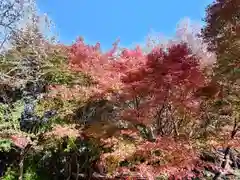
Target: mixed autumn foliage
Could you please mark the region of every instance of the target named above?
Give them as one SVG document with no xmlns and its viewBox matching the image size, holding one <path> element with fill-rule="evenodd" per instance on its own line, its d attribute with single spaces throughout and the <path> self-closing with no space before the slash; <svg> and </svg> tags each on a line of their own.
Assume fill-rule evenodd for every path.
<svg viewBox="0 0 240 180">
<path fill-rule="evenodd" d="M 148 53 L 140 45 L 133 49 L 120 49 L 117 41 L 109 51 L 103 52 L 99 43 L 95 45 L 87 45 L 81 37 L 71 47 L 57 43 L 43 36 L 39 27 L 39 18 L 34 12 L 25 28 L 18 29 L 13 25 L 7 39 L 3 39 L 2 46 L 8 41 L 13 46 L 1 52 L 0 61 L 1 72 L 0 113 L 0 176 L 4 179 L 143 179 L 219 179 L 223 178 L 234 179 L 239 178 L 240 160 L 239 148 L 240 144 L 240 76 L 239 45 L 240 39 L 239 24 L 240 2 L 236 0 L 218 0 L 207 7 L 205 20 L 206 24 L 199 35 L 183 34 L 182 38 L 163 44 L 155 44 Z M 14 4 L 4 2 L 0 6 L 13 17 L 9 10 Z M 5 24 L 0 21 L 0 25 L 8 29 Z M 20 18 L 21 14 L 13 14 Z M 2 16 L 7 19 L 3 12 Z"/>
</svg>

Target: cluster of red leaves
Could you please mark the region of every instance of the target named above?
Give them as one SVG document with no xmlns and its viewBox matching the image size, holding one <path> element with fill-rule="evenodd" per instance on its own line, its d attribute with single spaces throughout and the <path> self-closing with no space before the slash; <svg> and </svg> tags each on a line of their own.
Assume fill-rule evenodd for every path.
<svg viewBox="0 0 240 180">
<path fill-rule="evenodd" d="M 78 138 L 82 138 L 81 130 L 76 128 L 75 125 L 69 126 L 66 125 L 66 126 L 57 125 L 52 129 L 53 130 L 44 134 L 45 138 L 62 138 L 67 137 Z"/>
<path fill-rule="evenodd" d="M 198 88 L 204 85 L 204 77 L 200 69 L 199 58 L 192 53 L 185 43 L 173 45 L 166 49 L 157 48 L 148 54 L 144 54 L 139 47 L 133 50 L 124 49 L 119 56 L 113 56 L 117 45 L 114 45 L 113 49 L 106 53 L 101 53 L 99 43 L 94 46 L 85 45 L 82 39 L 79 39 L 71 48 L 69 56 L 69 60 L 70 68 L 74 71 L 80 71 L 89 75 L 95 80 L 96 84 L 87 90 L 89 92 L 88 95 L 97 98 L 107 98 L 118 103 L 135 102 L 135 104 L 129 108 L 124 107 L 122 114 L 123 118 L 132 121 L 137 121 L 143 123 L 147 123 L 155 114 L 162 104 L 166 103 L 166 102 L 185 109 L 186 110 L 197 110 L 199 105 L 199 100 L 195 98 L 194 93 Z M 67 99 L 83 95 L 82 87 L 67 88 L 59 87 L 53 87 L 55 96 L 59 91 L 61 95 Z"/>
<path fill-rule="evenodd" d="M 133 147 L 135 148 L 123 150 L 125 149 L 120 150 L 122 151 L 117 150 L 111 153 L 107 153 L 103 154 L 100 165 L 103 166 L 107 166 L 110 157 L 115 157 L 121 156 L 117 158 L 118 162 L 120 157 L 121 162 L 129 162 L 130 166 L 121 167 L 118 165 L 115 170 L 114 175 L 117 176 L 123 176 L 140 177 L 150 179 L 155 179 L 153 178 L 167 173 L 168 177 L 175 177 L 172 179 L 176 179 L 184 177 L 191 177 L 196 176 L 192 172 L 198 165 L 199 161 L 197 152 L 192 148 L 190 144 L 182 141 L 175 141 L 171 138 L 167 137 L 160 137 L 162 138 L 157 138 L 155 142 L 151 142 L 142 140 Z M 112 141 L 116 145 L 119 140 L 115 138 L 109 138 L 107 145 Z M 114 163 L 113 158 L 110 162 Z M 104 169 L 104 167 L 101 168 Z"/>
<path fill-rule="evenodd" d="M 25 136 L 19 135 L 13 135 L 9 138 L 11 139 L 13 144 L 18 147 L 22 149 L 24 149 L 30 142 L 31 144 L 31 140 Z"/>
<path fill-rule="evenodd" d="M 159 175 L 159 172 L 168 174 L 169 176 L 174 175 L 175 177 L 179 176 L 183 177 L 192 175 L 189 173 L 195 168 L 196 164 L 198 161 L 196 153 L 191 147 L 191 145 L 186 143 L 187 142 L 181 142 L 179 141 L 175 142 L 172 138 L 168 138 L 164 137 L 165 138 L 159 138 L 154 142 L 144 142 L 138 147 L 138 151 L 136 153 L 142 156 L 145 155 L 147 160 L 146 164 L 144 165 L 150 164 L 155 172 L 154 175 Z M 154 166 L 154 163 L 159 162 L 161 162 L 162 160 L 163 164 L 161 165 Z M 152 154 L 157 151 L 161 151 L 161 155 L 155 155 L 158 153 Z"/>
<path fill-rule="evenodd" d="M 165 103 L 171 103 L 175 106 L 195 109 L 199 102 L 193 99 L 193 93 L 200 87 L 204 84 L 204 78 L 200 70 L 198 58 L 191 53 L 186 44 L 178 44 L 171 47 L 164 51 L 163 49 L 155 49 L 149 54 L 145 57 L 145 61 L 144 65 L 136 69 L 132 69 L 125 73 L 125 75 L 121 78 L 124 83 L 124 92 L 123 96 L 128 100 L 133 100 L 139 97 L 144 97 L 144 99 L 139 103 L 135 109 L 131 109 L 131 113 L 128 113 L 131 117 L 136 119 L 136 117 L 144 119 L 152 119 L 151 116 L 155 114 L 154 112 Z M 137 117 L 132 115 L 137 112 Z"/>
</svg>

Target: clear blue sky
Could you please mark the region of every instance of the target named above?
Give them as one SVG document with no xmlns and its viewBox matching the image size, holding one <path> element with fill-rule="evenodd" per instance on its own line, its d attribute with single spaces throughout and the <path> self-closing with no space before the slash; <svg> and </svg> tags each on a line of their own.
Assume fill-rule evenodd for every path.
<svg viewBox="0 0 240 180">
<path fill-rule="evenodd" d="M 174 33 L 176 25 L 182 18 L 187 17 L 196 21 L 201 21 L 205 13 L 205 7 L 213 0 L 120 0 L 116 1 L 112 0 L 37 0 L 41 12 L 48 14 L 55 24 L 61 41 L 68 44 L 74 41 L 79 36 L 83 36 L 88 43 L 100 42 L 104 48 L 109 48 L 115 40 L 119 37 L 121 41 L 121 45 L 128 46 L 136 42 L 143 42 L 146 36 L 152 30 L 162 33 L 167 36 L 170 36 Z"/>
</svg>

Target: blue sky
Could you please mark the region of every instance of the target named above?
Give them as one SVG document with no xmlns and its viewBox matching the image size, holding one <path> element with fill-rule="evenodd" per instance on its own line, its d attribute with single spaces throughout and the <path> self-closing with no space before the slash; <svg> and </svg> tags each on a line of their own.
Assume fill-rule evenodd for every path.
<svg viewBox="0 0 240 180">
<path fill-rule="evenodd" d="M 47 13 L 53 21 L 56 26 L 56 30 L 59 35 L 60 41 L 69 44 L 73 42 L 78 36 L 82 36 L 89 43 L 100 42 L 104 49 L 109 48 L 116 39 L 119 38 L 122 46 L 129 46 L 134 43 L 139 42 L 143 42 L 145 38 L 150 32 L 152 30 L 159 32 L 167 36 L 171 36 L 175 32 L 176 24 L 183 18 L 187 17 L 192 20 L 201 22 L 202 19 L 205 13 L 205 7 L 213 0 L 121 0 L 117 1 L 111 0 L 37 0 L 38 6 L 42 13 Z"/>
</svg>

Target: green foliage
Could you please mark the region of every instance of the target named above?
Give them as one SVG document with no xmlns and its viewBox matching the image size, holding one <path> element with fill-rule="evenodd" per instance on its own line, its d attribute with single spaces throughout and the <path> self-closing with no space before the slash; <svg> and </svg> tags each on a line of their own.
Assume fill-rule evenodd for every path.
<svg viewBox="0 0 240 180">
<path fill-rule="evenodd" d="M 0 151 L 4 151 L 9 152 L 11 150 L 12 146 L 12 142 L 10 140 L 6 139 L 0 139 Z"/>
<path fill-rule="evenodd" d="M 74 78 L 75 77 L 71 74 L 67 72 L 62 71 L 58 69 L 51 69 L 51 71 L 49 71 L 46 75 L 46 79 L 49 83 L 56 84 L 68 84 L 72 82 Z"/>
<path fill-rule="evenodd" d="M 74 147 L 76 150 L 77 146 L 75 143 L 76 139 L 72 137 L 69 137 L 67 141 L 67 146 L 64 150 L 64 152 L 71 152 L 69 151 L 74 150 Z"/>
<path fill-rule="evenodd" d="M 36 173 L 36 169 L 34 169 L 28 168 L 24 174 L 24 179 L 27 180 L 39 180 L 39 177 Z"/>
<path fill-rule="evenodd" d="M 1 132 L 0 133 L 2 135 L 8 131 L 9 129 L 9 134 L 12 130 L 15 131 L 19 131 L 20 127 L 19 126 L 19 119 L 21 116 L 21 112 L 22 114 L 24 107 L 23 102 L 24 101 L 20 100 L 10 105 L 12 106 L 4 104 L 0 104 L 0 124 L 1 122 L 0 128 Z"/>
<path fill-rule="evenodd" d="M 13 170 L 10 168 L 8 168 L 6 172 L 5 173 L 5 174 L 2 178 L 2 180 L 16 180 L 17 178 L 17 172 Z"/>
</svg>

